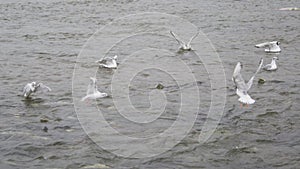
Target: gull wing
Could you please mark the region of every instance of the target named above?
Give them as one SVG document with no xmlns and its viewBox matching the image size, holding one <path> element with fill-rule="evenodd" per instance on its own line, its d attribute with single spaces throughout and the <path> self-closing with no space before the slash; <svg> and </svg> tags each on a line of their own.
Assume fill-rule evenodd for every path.
<svg viewBox="0 0 300 169">
<path fill-rule="evenodd" d="M 89 85 L 88 86 L 87 91 L 87 95 L 93 94 L 97 91 L 97 87 L 96 82 L 97 82 L 96 78 L 92 77 L 90 77 L 90 81 L 91 80 Z"/>
<path fill-rule="evenodd" d="M 185 42 L 180 39 L 174 32 L 170 31 L 170 33 L 178 43 L 179 44 L 182 46 L 186 45 L 185 44 Z"/>
<path fill-rule="evenodd" d="M 88 95 L 84 97 L 80 100 L 83 101 L 84 101 L 90 97 L 90 95 Z"/>
<path fill-rule="evenodd" d="M 259 48 L 271 46 L 270 45 L 273 43 L 269 42 L 263 42 L 265 43 L 261 43 L 254 46 L 258 48 Z"/>
<path fill-rule="evenodd" d="M 96 63 L 106 64 L 110 58 L 111 61 L 111 58 L 106 57 L 102 59 L 96 61 Z"/>
<path fill-rule="evenodd" d="M 262 68 L 266 70 L 268 70 L 273 66 L 270 64 L 266 64 L 268 65 L 264 65 Z"/>
<path fill-rule="evenodd" d="M 251 87 L 253 83 L 254 78 L 258 72 L 259 72 L 262 67 L 263 63 L 263 59 L 260 59 L 259 65 L 255 73 L 254 74 L 247 83 L 247 85 L 246 83 L 247 87 L 246 91 L 248 91 Z"/>
<path fill-rule="evenodd" d="M 51 91 L 51 88 L 47 86 L 42 83 L 39 83 L 37 86 L 37 91 L 42 90 L 43 92 L 47 92 Z"/>
<path fill-rule="evenodd" d="M 246 91 L 246 85 L 244 79 L 243 80 L 242 76 L 240 72 L 242 68 L 241 65 L 241 64 L 242 63 L 238 62 L 234 70 L 232 79 L 235 84 L 237 88 L 238 89 L 242 91 Z"/>
<path fill-rule="evenodd" d="M 190 38 L 189 43 L 188 41 L 187 46 L 190 46 L 190 43 L 198 36 L 200 32 L 198 30 L 197 32 L 194 36 Z"/>
</svg>

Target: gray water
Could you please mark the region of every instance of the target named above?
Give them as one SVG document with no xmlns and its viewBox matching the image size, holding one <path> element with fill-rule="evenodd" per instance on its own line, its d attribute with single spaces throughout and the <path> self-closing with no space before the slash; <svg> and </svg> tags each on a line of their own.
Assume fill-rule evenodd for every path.
<svg viewBox="0 0 300 169">
<path fill-rule="evenodd" d="M 116 1 L 85 1 L 11 2 L 1 1 L 0 6 L 0 46 L 0 70 L 1 105 L 0 120 L 0 168 L 99 168 L 103 167 L 118 168 L 299 168 L 300 164 L 299 85 L 299 52 L 300 42 L 299 23 L 300 11 L 278 11 L 284 7 L 300 7 L 300 1 L 275 1 L 271 0 L 241 1 L 228 0 L 222 1 L 146 1 L 140 0 Z M 75 63 L 80 50 L 95 31 L 119 17 L 140 12 L 160 12 L 175 15 L 185 19 L 197 26 L 205 33 L 215 47 L 223 63 L 227 81 L 227 97 L 223 116 L 216 130 L 210 139 L 205 144 L 199 144 L 198 137 L 210 103 L 210 93 L 206 89 L 210 86 L 204 66 L 193 60 L 193 52 L 175 55 L 188 63 L 196 71 L 201 72 L 198 78 L 199 82 L 180 86 L 186 89 L 196 84 L 203 97 L 197 119 L 191 130 L 183 140 L 172 149 L 160 155 L 143 159 L 123 158 L 102 149 L 91 140 L 81 127 L 74 108 L 72 94 L 72 79 Z M 244 62 L 244 78 L 248 79 L 255 70 L 261 57 L 268 63 L 274 55 L 253 47 L 257 43 L 275 40 L 281 41 L 282 52 L 278 55 L 278 70 L 274 72 L 259 72 L 250 93 L 257 103 L 248 107 L 240 107 L 231 80 L 232 72 L 237 61 Z M 142 90 L 144 86 L 154 85 L 153 81 L 157 80 L 166 85 L 165 91 L 169 92 L 174 104 L 170 109 L 171 113 L 163 114 L 164 118 L 174 120 L 179 101 L 177 93 L 179 89 L 170 77 L 159 72 L 147 71 L 133 79 L 131 94 L 135 108 L 144 108 L 150 105 L 143 95 L 148 89 Z M 32 81 L 42 81 L 53 89 L 49 94 L 35 94 L 30 101 L 21 97 L 23 85 Z M 107 119 L 114 121 L 116 125 L 127 125 L 126 121 L 120 120 L 118 115 L 110 114 L 111 97 L 98 103 L 105 108 L 104 113 L 108 114 Z M 167 125 L 158 121 L 153 125 L 148 126 L 151 130 L 139 131 L 153 136 Z M 109 77 L 113 72 L 107 70 L 97 71 L 97 78 L 103 79 L 103 84 L 108 84 Z M 258 78 L 263 78 L 267 82 L 261 85 L 257 84 Z M 101 90 L 109 92 L 109 86 L 99 85 Z M 177 49 L 175 40 L 166 47 Z M 123 130 L 129 135 L 138 135 L 138 133 Z M 172 56 L 166 56 L 169 60 L 172 66 Z M 124 49 L 120 55 L 130 53 Z M 49 119 L 43 124 L 40 119 Z M 43 131 L 44 126 L 48 128 L 48 132 Z"/>
</svg>

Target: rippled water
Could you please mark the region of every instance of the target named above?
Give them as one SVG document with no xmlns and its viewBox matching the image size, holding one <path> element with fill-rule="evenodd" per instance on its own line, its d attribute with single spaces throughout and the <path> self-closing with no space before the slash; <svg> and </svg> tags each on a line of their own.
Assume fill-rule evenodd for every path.
<svg viewBox="0 0 300 169">
<path fill-rule="evenodd" d="M 142 1 L 136 0 L 120 1 L 85 1 L 11 2 L 1 1 L 0 6 L 0 43 L 1 47 L 0 66 L 1 111 L 0 116 L 0 168 L 101 168 L 105 167 L 116 168 L 296 168 L 300 167 L 299 82 L 299 49 L 300 45 L 299 20 L 299 11 L 277 11 L 283 7 L 300 7 L 299 1 L 235 1 L 231 0 L 221 1 Z M 194 58 L 193 53 L 176 54 L 196 71 L 202 72 L 198 78 L 200 82 L 183 85 L 179 87 L 187 88 L 197 85 L 203 97 L 201 101 L 202 108 L 192 129 L 186 137 L 172 149 L 158 156 L 142 159 L 131 159 L 119 157 L 100 148 L 92 142 L 81 127 L 73 105 L 72 92 L 72 79 L 74 66 L 80 50 L 92 34 L 100 28 L 119 17 L 140 12 L 161 12 L 179 16 L 193 23 L 205 33 L 215 47 L 223 62 L 228 86 L 226 105 L 221 121 L 212 137 L 204 144 L 200 145 L 197 140 L 210 103 L 210 92 L 206 90 L 210 86 L 204 66 L 190 58 Z M 281 41 L 282 52 L 278 56 L 279 69 L 275 72 L 260 72 L 250 93 L 257 102 L 249 107 L 241 108 L 237 100 L 231 80 L 232 71 L 237 61 L 244 62 L 244 76 L 247 80 L 257 67 L 259 58 L 263 57 L 268 63 L 275 54 L 266 54 L 261 50 L 254 48 L 254 44 L 272 40 Z M 179 100 L 177 93 L 179 89 L 168 75 L 148 70 L 133 78 L 131 94 L 134 106 L 141 109 L 150 105 L 143 95 L 146 91 L 141 88 L 156 79 L 167 86 L 164 90 L 171 93 L 174 105 L 170 107 L 174 114 L 163 114 L 163 118 L 174 121 Z M 31 101 L 21 97 L 21 90 L 26 83 L 34 80 L 43 82 L 54 90 L 48 94 L 35 95 Z M 147 134 L 153 135 L 167 124 L 158 121 Z M 105 85 L 112 71 L 97 72 L 97 78 L 102 78 Z M 102 104 L 105 108 L 109 115 L 110 100 L 106 99 Z M 257 84 L 258 77 L 266 79 L 266 83 L 261 85 Z M 109 87 L 101 85 L 100 90 L 109 91 Z M 105 118 L 109 120 L 116 118 L 112 113 Z M 123 120 L 117 120 L 118 124 L 127 125 Z M 139 134 L 124 130 L 131 136 Z M 172 42 L 167 48 L 172 48 L 177 42 Z M 41 119 L 48 119 L 48 122 L 41 122 Z M 43 131 L 44 126 L 48 128 L 48 132 Z M 121 55 L 130 51 L 123 50 Z"/>
</svg>

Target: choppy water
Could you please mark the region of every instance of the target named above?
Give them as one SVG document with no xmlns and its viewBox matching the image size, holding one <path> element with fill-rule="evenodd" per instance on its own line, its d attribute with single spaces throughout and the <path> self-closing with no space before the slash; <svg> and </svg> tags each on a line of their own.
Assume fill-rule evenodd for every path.
<svg viewBox="0 0 300 169">
<path fill-rule="evenodd" d="M 142 1 L 136 0 L 120 1 L 87 1 L 13 2 L 0 2 L 0 48 L 0 70 L 1 107 L 0 118 L 0 168 L 99 168 L 107 166 L 111 168 L 296 168 L 300 166 L 299 82 L 299 52 L 300 42 L 299 23 L 300 11 L 277 11 L 283 7 L 300 7 L 299 1 L 274 1 L 270 0 L 260 1 L 235 1 L 231 0 L 221 1 Z M 72 79 L 75 62 L 81 48 L 92 34 L 100 28 L 119 17 L 140 12 L 159 12 L 168 13 L 186 19 L 201 29 L 211 41 L 222 59 L 228 85 L 226 105 L 220 124 L 211 138 L 204 144 L 200 145 L 197 140 L 210 102 L 210 93 L 206 90 L 210 85 L 202 64 L 188 58 L 194 58 L 193 53 L 177 54 L 181 59 L 190 64 L 194 71 L 205 72 L 200 74 L 198 83 L 187 84 L 179 87 L 189 88 L 195 85 L 199 86 L 199 91 L 203 93 L 202 108 L 192 129 L 186 137 L 172 149 L 158 156 L 142 159 L 131 159 L 119 157 L 101 149 L 90 140 L 81 127 L 74 109 L 72 95 Z M 240 108 L 231 80 L 232 71 L 238 59 L 244 63 L 244 76 L 247 80 L 257 67 L 258 60 L 262 57 L 269 63 L 274 54 L 266 54 L 261 50 L 254 48 L 254 44 L 271 40 L 277 40 L 281 42 L 282 51 L 278 56 L 279 69 L 275 72 L 261 72 L 257 77 L 266 79 L 266 84 L 257 85 L 257 78 L 250 94 L 257 102 L 247 108 Z M 163 114 L 163 119 L 174 120 L 179 100 L 177 93 L 179 89 L 168 75 L 149 70 L 133 79 L 131 94 L 134 106 L 141 109 L 150 106 L 143 94 L 150 91 L 141 90 L 155 79 L 169 86 L 163 89 L 170 93 L 174 105 L 170 105 L 170 109 L 174 114 Z M 21 97 L 21 90 L 26 83 L 34 80 L 42 81 L 54 90 L 49 94 L 35 95 L 32 100 L 26 100 Z M 159 121 L 145 131 L 147 135 L 154 135 L 168 124 Z M 106 85 L 112 71 L 97 72 L 97 77 L 104 79 Z M 109 114 L 111 99 L 106 99 L 101 104 Z M 114 125 L 127 125 L 126 121 L 118 120 Z M 135 136 L 139 134 L 125 130 L 124 133 Z M 100 90 L 109 91 L 109 87 L 101 85 Z M 106 117 L 108 121 L 115 118 L 113 114 Z M 176 42 L 167 45 L 167 48 L 173 48 Z M 166 56 L 172 65 L 172 56 Z M 44 118 L 49 120 L 45 123 L 39 121 Z M 121 54 L 125 54 L 130 51 L 123 50 Z M 48 128 L 48 132 L 43 131 L 44 126 Z"/>
</svg>

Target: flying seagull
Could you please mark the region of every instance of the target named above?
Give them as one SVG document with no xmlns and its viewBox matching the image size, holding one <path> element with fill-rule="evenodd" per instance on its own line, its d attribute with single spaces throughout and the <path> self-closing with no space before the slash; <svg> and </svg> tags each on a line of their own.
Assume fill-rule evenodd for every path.
<svg viewBox="0 0 300 169">
<path fill-rule="evenodd" d="M 278 58 L 277 57 L 273 57 L 271 63 L 264 66 L 263 65 L 263 69 L 268 71 L 277 70 L 276 60 L 278 60 Z"/>
<path fill-rule="evenodd" d="M 191 43 L 193 40 L 194 39 L 199 35 L 199 31 L 192 37 L 190 39 L 188 43 L 186 43 L 179 38 L 174 32 L 170 31 L 170 34 L 173 36 L 180 46 L 179 49 L 183 51 L 188 51 L 192 50 Z"/>
<path fill-rule="evenodd" d="M 258 73 L 261 68 L 263 64 L 263 59 L 261 59 L 259 63 L 259 67 L 257 69 L 255 73 L 246 84 L 245 81 L 242 77 L 242 76 L 240 72 L 242 68 L 242 65 L 239 61 L 237 64 L 234 70 L 232 79 L 236 86 L 236 93 L 240 98 L 237 100 L 244 104 L 249 105 L 247 104 L 252 104 L 256 101 L 249 96 L 247 92 L 248 92 L 251 87 L 252 86 L 255 75 Z"/>
<path fill-rule="evenodd" d="M 88 86 L 87 91 L 87 95 L 80 100 L 83 101 L 84 101 L 88 99 L 94 99 L 106 97 L 109 95 L 106 93 L 102 93 L 98 91 L 96 83 L 97 83 L 97 79 L 93 77 L 90 77 L 91 82 L 90 83 Z"/>
<path fill-rule="evenodd" d="M 281 52 L 281 50 L 279 46 L 280 42 L 278 41 L 274 41 L 270 42 L 266 42 L 259 44 L 255 45 L 255 47 L 260 48 L 264 47 L 265 48 L 265 52 L 272 53 L 276 53 Z"/>
<path fill-rule="evenodd" d="M 24 88 L 23 89 L 23 95 L 25 98 L 29 98 L 29 97 L 31 94 L 36 92 L 40 90 L 40 88 L 43 92 L 47 92 L 52 90 L 47 86 L 42 83 L 31 82 L 31 83 L 26 84 Z"/>
<path fill-rule="evenodd" d="M 117 63 L 116 61 L 118 56 L 116 55 L 113 57 L 104 57 L 104 58 L 97 61 L 95 62 L 100 64 L 98 65 L 106 68 L 114 69 L 117 68 Z"/>
</svg>

